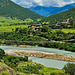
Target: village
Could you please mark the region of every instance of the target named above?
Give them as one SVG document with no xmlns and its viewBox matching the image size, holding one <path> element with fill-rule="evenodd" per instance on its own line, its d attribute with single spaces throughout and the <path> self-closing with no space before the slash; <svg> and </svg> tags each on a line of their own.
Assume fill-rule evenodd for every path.
<svg viewBox="0 0 75 75">
<path fill-rule="evenodd" d="M 47 26 L 54 29 L 62 27 L 65 28 L 70 28 L 71 26 L 70 19 L 68 18 L 69 19 L 65 19 L 62 21 L 57 21 L 56 24 L 54 24 L 50 25 L 45 23 L 43 24 L 34 24 L 29 27 L 32 27 L 34 31 L 39 30 L 40 30 L 41 27 Z M 71 16 L 71 18 L 72 18 L 72 17 Z"/>
</svg>

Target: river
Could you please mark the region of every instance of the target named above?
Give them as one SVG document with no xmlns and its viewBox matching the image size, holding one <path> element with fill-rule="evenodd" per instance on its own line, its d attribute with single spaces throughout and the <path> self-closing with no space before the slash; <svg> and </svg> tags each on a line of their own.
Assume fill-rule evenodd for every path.
<svg viewBox="0 0 75 75">
<path fill-rule="evenodd" d="M 0 46 L 0 48 L 5 49 L 3 50 L 8 49 L 14 49 L 27 50 L 33 50 L 42 51 L 54 53 L 67 55 L 70 56 L 75 56 L 75 53 L 73 52 L 66 51 L 57 49 L 50 48 L 40 47 L 31 46 L 24 48 L 26 47 L 21 47 L 7 46 Z M 65 66 L 63 65 L 65 65 L 69 62 L 56 60 L 49 59 L 39 58 L 33 57 L 29 57 L 29 60 L 33 60 L 31 61 L 36 62 L 41 64 L 47 67 L 51 67 L 61 69 Z"/>
</svg>

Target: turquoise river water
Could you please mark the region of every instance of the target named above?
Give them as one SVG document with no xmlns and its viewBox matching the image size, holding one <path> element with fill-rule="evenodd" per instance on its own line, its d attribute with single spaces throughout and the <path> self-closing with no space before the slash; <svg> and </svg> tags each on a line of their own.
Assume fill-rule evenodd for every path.
<svg viewBox="0 0 75 75">
<path fill-rule="evenodd" d="M 31 46 L 24 48 L 26 47 L 21 47 L 7 46 L 0 46 L 0 48 L 5 49 L 3 50 L 8 49 L 14 49 L 27 50 L 32 50 L 39 51 L 50 52 L 54 53 L 67 55 L 70 56 L 75 56 L 75 53 L 73 52 L 66 51 L 52 48 L 39 47 Z M 68 62 L 64 61 L 55 60 L 49 59 L 39 58 L 33 57 L 29 57 L 29 60 L 33 60 L 31 61 L 36 62 L 41 64 L 47 67 L 51 67 L 61 69 L 65 66 L 63 65 L 66 65 Z M 69 62 L 69 63 L 70 63 L 71 62 Z"/>
</svg>

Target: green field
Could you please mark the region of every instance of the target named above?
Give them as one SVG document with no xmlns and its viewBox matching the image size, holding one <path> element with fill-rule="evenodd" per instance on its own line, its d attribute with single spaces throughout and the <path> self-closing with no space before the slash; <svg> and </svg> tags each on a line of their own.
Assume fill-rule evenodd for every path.
<svg viewBox="0 0 75 75">
<path fill-rule="evenodd" d="M 29 18 L 25 19 L 24 21 L 16 18 L 13 18 L 13 19 L 9 17 L 4 17 L 0 16 L 0 32 L 8 32 L 15 31 L 16 28 L 28 28 L 29 25 L 27 24 L 34 21 L 33 20 Z M 26 24 L 28 25 L 25 25 Z"/>
<path fill-rule="evenodd" d="M 8 32 L 15 31 L 16 28 L 28 28 L 29 25 L 15 25 L 11 26 L 0 26 L 0 32 Z"/>
<path fill-rule="evenodd" d="M 11 26 L 0 26 L 0 32 L 8 32 L 15 31 L 15 28 L 28 28 L 29 25 L 15 25 Z M 72 29 L 61 29 L 63 30 L 59 29 L 52 29 L 53 32 L 55 32 L 59 30 L 60 30 L 66 33 L 75 33 L 75 29 L 71 28 Z"/>
<path fill-rule="evenodd" d="M 68 29 L 52 29 L 52 31 L 55 31 L 53 32 L 60 30 L 64 32 L 65 33 L 75 33 L 75 28 L 72 28 Z"/>
<path fill-rule="evenodd" d="M 59 69 L 52 68 L 48 67 L 45 67 L 41 70 L 39 71 L 41 72 L 45 75 L 50 75 L 51 73 L 55 73 L 59 75 L 59 73 L 64 73 L 64 71 Z"/>
<path fill-rule="evenodd" d="M 62 29 L 63 32 L 68 33 L 75 33 L 75 29 L 71 28 L 73 29 Z"/>
<path fill-rule="evenodd" d="M 23 23 L 23 21 L 15 18 L 13 19 L 9 17 L 1 17 L 0 15 L 0 26 L 7 26 L 8 24 L 8 26 L 12 24 L 13 25 L 17 23 Z"/>
</svg>

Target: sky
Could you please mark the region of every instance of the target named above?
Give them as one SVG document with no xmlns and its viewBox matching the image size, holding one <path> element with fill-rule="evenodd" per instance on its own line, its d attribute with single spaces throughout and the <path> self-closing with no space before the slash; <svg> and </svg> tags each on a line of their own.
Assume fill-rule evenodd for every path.
<svg viewBox="0 0 75 75">
<path fill-rule="evenodd" d="M 39 6 L 43 6 L 50 7 L 48 6 L 58 7 L 62 7 L 68 4 L 75 3 L 75 0 L 10 0 L 26 8 L 34 7 Z"/>
</svg>

